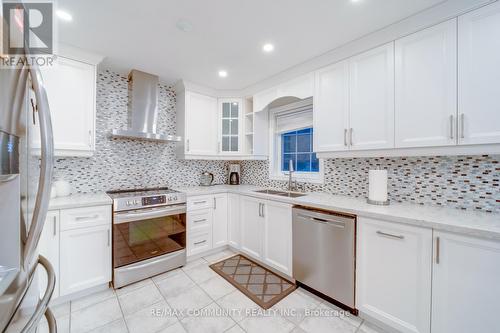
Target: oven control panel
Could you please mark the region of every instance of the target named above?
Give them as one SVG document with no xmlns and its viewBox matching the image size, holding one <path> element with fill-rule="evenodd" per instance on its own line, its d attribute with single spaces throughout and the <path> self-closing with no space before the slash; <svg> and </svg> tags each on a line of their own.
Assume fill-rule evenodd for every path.
<svg viewBox="0 0 500 333">
<path fill-rule="evenodd" d="M 153 196 L 147 197 L 142 198 L 142 206 L 148 206 L 161 204 L 165 204 L 167 200 L 165 195 L 161 195 L 157 196 Z"/>
</svg>

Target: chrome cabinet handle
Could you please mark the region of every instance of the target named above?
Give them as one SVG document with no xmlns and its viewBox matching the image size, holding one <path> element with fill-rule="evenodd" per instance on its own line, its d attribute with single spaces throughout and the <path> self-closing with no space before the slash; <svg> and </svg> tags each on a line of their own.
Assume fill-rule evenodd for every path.
<svg viewBox="0 0 500 333">
<path fill-rule="evenodd" d="M 379 235 L 388 237 L 398 239 L 402 239 L 400 240 L 404 239 L 404 236 L 402 235 L 396 235 L 388 233 L 387 233 L 380 231 L 375 232 Z"/>
<path fill-rule="evenodd" d="M 34 103 L 33 98 L 30 98 L 31 105 L 32 109 L 32 117 L 33 125 L 36 125 L 36 108 Z"/>
<path fill-rule="evenodd" d="M 465 138 L 465 115 L 463 112 L 460 116 L 460 120 L 461 130 L 460 136 L 462 139 Z"/>
<path fill-rule="evenodd" d="M 265 208 L 265 204 L 263 202 L 262 204 L 262 213 L 261 217 L 265 217 L 264 208 Z"/>
<path fill-rule="evenodd" d="M 206 242 L 206 240 L 202 240 L 204 241 L 195 242 L 194 245 L 198 245 L 202 244 Z"/>
<path fill-rule="evenodd" d="M 347 141 L 347 131 L 349 130 L 345 129 L 344 130 L 344 146 L 348 147 L 346 146 L 348 146 Z"/>
<path fill-rule="evenodd" d="M 57 226 L 56 227 L 57 222 L 57 218 L 55 215 L 53 218 L 53 235 L 56 236 L 56 232 Z"/>
<path fill-rule="evenodd" d="M 437 265 L 438 264 L 440 263 L 440 237 L 436 237 L 436 255 L 435 259 Z"/>
<path fill-rule="evenodd" d="M 450 139 L 454 139 L 454 116 L 452 115 L 451 114 L 449 119 L 450 121 Z"/>
<path fill-rule="evenodd" d="M 206 219 L 201 219 L 197 220 L 194 220 L 193 223 L 198 223 L 206 221 Z"/>
<path fill-rule="evenodd" d="M 203 204 L 207 202 L 206 200 L 202 201 L 194 201 L 193 204 Z"/>
<path fill-rule="evenodd" d="M 259 209 L 258 213 L 259 217 L 262 217 L 261 210 L 262 205 L 263 204 L 259 203 Z"/>
<path fill-rule="evenodd" d="M 186 141 L 186 149 L 188 153 L 190 150 L 190 141 L 188 138 Z"/>
<path fill-rule="evenodd" d="M 217 202 L 216 204 L 217 200 L 214 196 L 213 200 L 214 202 L 214 209 L 217 209 Z"/>
<path fill-rule="evenodd" d="M 107 245 L 109 248 L 111 240 L 110 239 L 110 229 L 108 229 L 107 232 Z"/>
<path fill-rule="evenodd" d="M 349 133 L 350 133 L 349 136 L 349 143 L 351 147 L 353 144 L 353 128 L 350 128 Z"/>
<path fill-rule="evenodd" d="M 79 216 L 75 217 L 75 219 L 76 221 L 85 220 L 97 219 L 100 216 L 97 214 L 90 216 Z"/>
</svg>

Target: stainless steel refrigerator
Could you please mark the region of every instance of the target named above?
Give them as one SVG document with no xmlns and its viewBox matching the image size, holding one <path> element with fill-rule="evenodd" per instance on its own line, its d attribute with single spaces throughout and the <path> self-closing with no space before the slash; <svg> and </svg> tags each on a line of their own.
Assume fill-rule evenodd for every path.
<svg viewBox="0 0 500 333">
<path fill-rule="evenodd" d="M 50 197 L 53 163 L 53 138 L 49 107 L 42 77 L 38 68 L 25 66 L 13 68 L 0 61 L 0 332 L 34 332 L 44 315 L 47 319 L 47 324 L 50 332 L 56 332 L 55 320 L 48 306 L 55 284 L 55 274 L 49 262 L 37 253 L 37 246 L 44 225 Z M 38 133 L 41 144 L 41 154 L 30 150 L 31 133 Z M 35 271 L 46 271 L 47 286 L 37 286 L 40 279 L 36 277 Z M 35 126 L 39 128 L 39 132 L 29 130 Z M 0 52 L 0 57 L 6 58 Z"/>
</svg>

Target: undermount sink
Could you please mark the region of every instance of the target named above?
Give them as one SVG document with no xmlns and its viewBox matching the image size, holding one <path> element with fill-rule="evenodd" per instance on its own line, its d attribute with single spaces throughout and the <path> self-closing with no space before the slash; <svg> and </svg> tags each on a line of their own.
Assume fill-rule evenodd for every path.
<svg viewBox="0 0 500 333">
<path fill-rule="evenodd" d="M 258 193 L 259 193 L 275 195 L 291 197 L 293 198 L 298 197 L 305 196 L 306 194 L 299 193 L 293 192 L 282 191 L 266 189 L 264 190 L 260 190 L 254 191 Z"/>
</svg>

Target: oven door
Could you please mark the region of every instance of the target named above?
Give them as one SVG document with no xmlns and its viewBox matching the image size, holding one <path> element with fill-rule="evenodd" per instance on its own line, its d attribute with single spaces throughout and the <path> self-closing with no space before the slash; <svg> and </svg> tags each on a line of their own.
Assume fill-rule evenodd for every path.
<svg viewBox="0 0 500 333">
<path fill-rule="evenodd" d="M 186 204 L 176 205 L 122 212 L 116 212 L 113 217 L 113 267 L 116 268 L 184 249 L 186 244 Z"/>
</svg>

